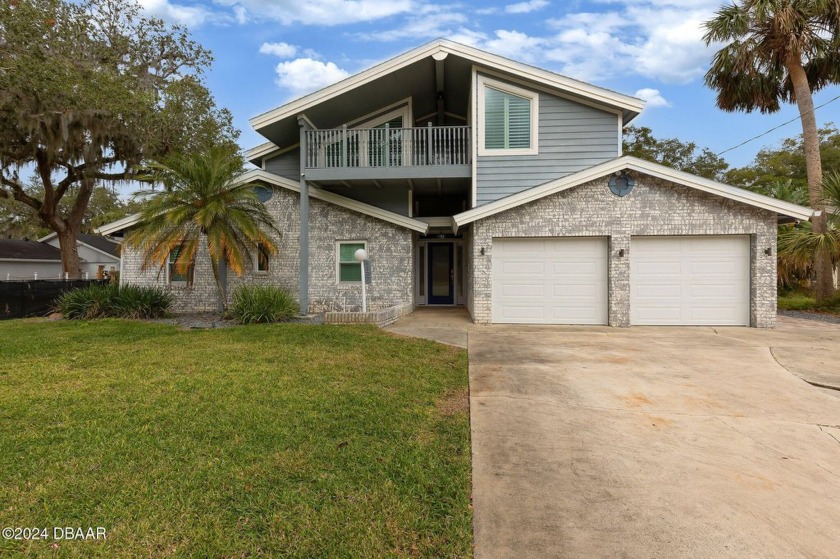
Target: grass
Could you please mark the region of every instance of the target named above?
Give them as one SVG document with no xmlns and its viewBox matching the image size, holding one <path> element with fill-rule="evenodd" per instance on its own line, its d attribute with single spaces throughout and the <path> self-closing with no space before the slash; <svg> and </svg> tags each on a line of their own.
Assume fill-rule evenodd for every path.
<svg viewBox="0 0 840 559">
<path fill-rule="evenodd" d="M 801 291 L 794 291 L 780 292 L 778 298 L 778 310 L 785 310 L 821 312 L 823 313 L 840 315 L 840 291 L 827 301 L 821 304 L 817 304 L 815 298 L 811 292 Z"/>
<path fill-rule="evenodd" d="M 260 325 L 201 331 L 181 331 L 172 326 L 116 320 L 50 322 L 38 319 L 0 321 L 0 527 L 105 527 L 108 535 L 105 541 L 0 541 L 0 557 L 117 557 L 463 557 L 471 555 L 470 461 L 468 416 L 466 411 L 467 365 L 465 351 L 425 341 L 398 338 L 371 327 L 285 325 Z"/>
</svg>

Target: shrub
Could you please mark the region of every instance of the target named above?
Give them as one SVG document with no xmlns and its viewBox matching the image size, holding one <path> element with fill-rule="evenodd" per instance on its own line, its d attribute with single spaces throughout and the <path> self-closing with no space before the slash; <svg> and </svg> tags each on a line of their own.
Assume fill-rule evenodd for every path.
<svg viewBox="0 0 840 559">
<path fill-rule="evenodd" d="M 242 324 L 259 323 L 269 323 L 285 321 L 290 319 L 298 313 L 298 304 L 288 291 L 274 286 L 264 286 L 252 285 L 250 286 L 240 286 L 233 292 L 233 300 L 230 310 L 230 314 L 233 319 Z"/>
<path fill-rule="evenodd" d="M 119 318 L 158 318 L 166 315 L 173 302 L 172 295 L 159 288 L 150 286 L 106 284 L 108 285 L 94 285 L 69 291 L 61 296 L 56 302 L 55 306 L 57 311 L 63 314 L 65 318 L 74 319 Z"/>
</svg>

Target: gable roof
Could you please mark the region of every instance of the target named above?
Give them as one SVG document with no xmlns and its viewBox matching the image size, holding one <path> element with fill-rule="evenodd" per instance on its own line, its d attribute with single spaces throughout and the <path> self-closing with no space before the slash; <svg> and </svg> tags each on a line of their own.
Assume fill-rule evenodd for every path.
<svg viewBox="0 0 840 559">
<path fill-rule="evenodd" d="M 469 210 L 453 216 L 452 221 L 455 230 L 467 224 L 580 185 L 624 170 L 631 170 L 672 182 L 749 205 L 775 212 L 779 215 L 799 220 L 807 220 L 817 213 L 813 209 L 762 195 L 757 193 L 703 178 L 659 164 L 629 156 L 623 156 L 544 184 Z"/>
<path fill-rule="evenodd" d="M 643 100 L 509 59 L 472 47 L 444 39 L 438 39 L 374 66 L 327 87 L 309 94 L 254 117 L 249 120 L 252 127 L 258 132 L 262 129 L 281 120 L 294 118 L 307 109 L 425 58 L 437 55 L 454 54 L 482 67 L 509 73 L 532 82 L 620 111 L 624 114 L 624 122 L 627 123 L 640 113 L 645 104 Z"/>
<path fill-rule="evenodd" d="M 101 235 L 79 234 L 77 238 L 77 242 L 87 247 L 96 251 L 116 258 L 120 258 L 119 248 L 119 244 Z M 38 240 L 44 242 L 57 238 L 57 234 L 53 232 L 46 236 Z"/>
<path fill-rule="evenodd" d="M 37 241 L 9 239 L 0 239 L 0 260 L 28 260 L 51 261 L 61 261 L 61 255 L 59 249 L 45 243 Z"/>
<path fill-rule="evenodd" d="M 311 198 L 317 199 L 359 213 L 421 233 L 427 233 L 429 225 L 424 222 L 357 201 L 310 185 L 308 190 Z M 238 179 L 237 183 L 263 182 L 278 187 L 300 193 L 300 186 L 298 182 L 259 169 L 246 172 Z M 105 236 L 130 227 L 141 221 L 139 213 L 99 227 L 96 232 Z"/>
</svg>

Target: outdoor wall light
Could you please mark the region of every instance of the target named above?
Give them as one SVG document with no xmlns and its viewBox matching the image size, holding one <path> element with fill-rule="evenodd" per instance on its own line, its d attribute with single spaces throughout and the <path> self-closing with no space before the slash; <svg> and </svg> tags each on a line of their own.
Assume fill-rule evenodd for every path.
<svg viewBox="0 0 840 559">
<path fill-rule="evenodd" d="M 618 251 L 618 256 L 620 257 L 624 257 L 625 255 L 625 248 L 624 250 L 623 248 Z"/>
<path fill-rule="evenodd" d="M 769 247 L 765 249 L 764 253 L 769 256 L 772 255 L 772 249 L 773 248 Z"/>
<path fill-rule="evenodd" d="M 485 255 L 485 249 L 486 248 L 482 247 L 481 246 L 480 253 L 482 256 Z"/>
</svg>

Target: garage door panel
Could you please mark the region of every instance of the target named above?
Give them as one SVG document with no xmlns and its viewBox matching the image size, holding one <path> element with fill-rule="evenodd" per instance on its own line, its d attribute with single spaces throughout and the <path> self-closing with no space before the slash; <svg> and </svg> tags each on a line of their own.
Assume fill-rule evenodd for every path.
<svg viewBox="0 0 840 559">
<path fill-rule="evenodd" d="M 543 284 L 521 283 L 510 283 L 502 286 L 502 295 L 508 297 L 514 296 L 527 297 L 534 297 L 541 298 L 545 296 L 546 292 L 546 286 Z"/>
<path fill-rule="evenodd" d="M 493 239 L 492 274 L 492 322 L 563 324 L 607 324 L 607 244 L 604 238 L 498 239 Z M 538 286 L 543 289 L 540 295 Z"/>
<path fill-rule="evenodd" d="M 631 324 L 650 325 L 749 325 L 749 238 L 745 236 L 699 236 L 695 237 L 635 237 L 631 239 Z"/>
<path fill-rule="evenodd" d="M 551 286 L 551 294 L 554 298 L 573 302 L 577 299 L 585 299 L 588 305 L 592 305 L 601 296 L 602 284 L 582 283 L 570 283 L 561 284 L 557 283 Z"/>
<path fill-rule="evenodd" d="M 503 263 L 503 273 L 509 276 L 518 275 L 531 277 L 544 275 L 545 268 L 545 264 L 541 262 L 535 262 L 531 261 L 507 261 Z"/>
<path fill-rule="evenodd" d="M 659 299 L 663 300 L 670 299 L 680 299 L 682 292 L 682 288 L 680 285 L 666 284 L 654 284 L 641 285 L 637 291 L 637 296 L 641 299 L 648 299 L 655 300 Z"/>
</svg>

